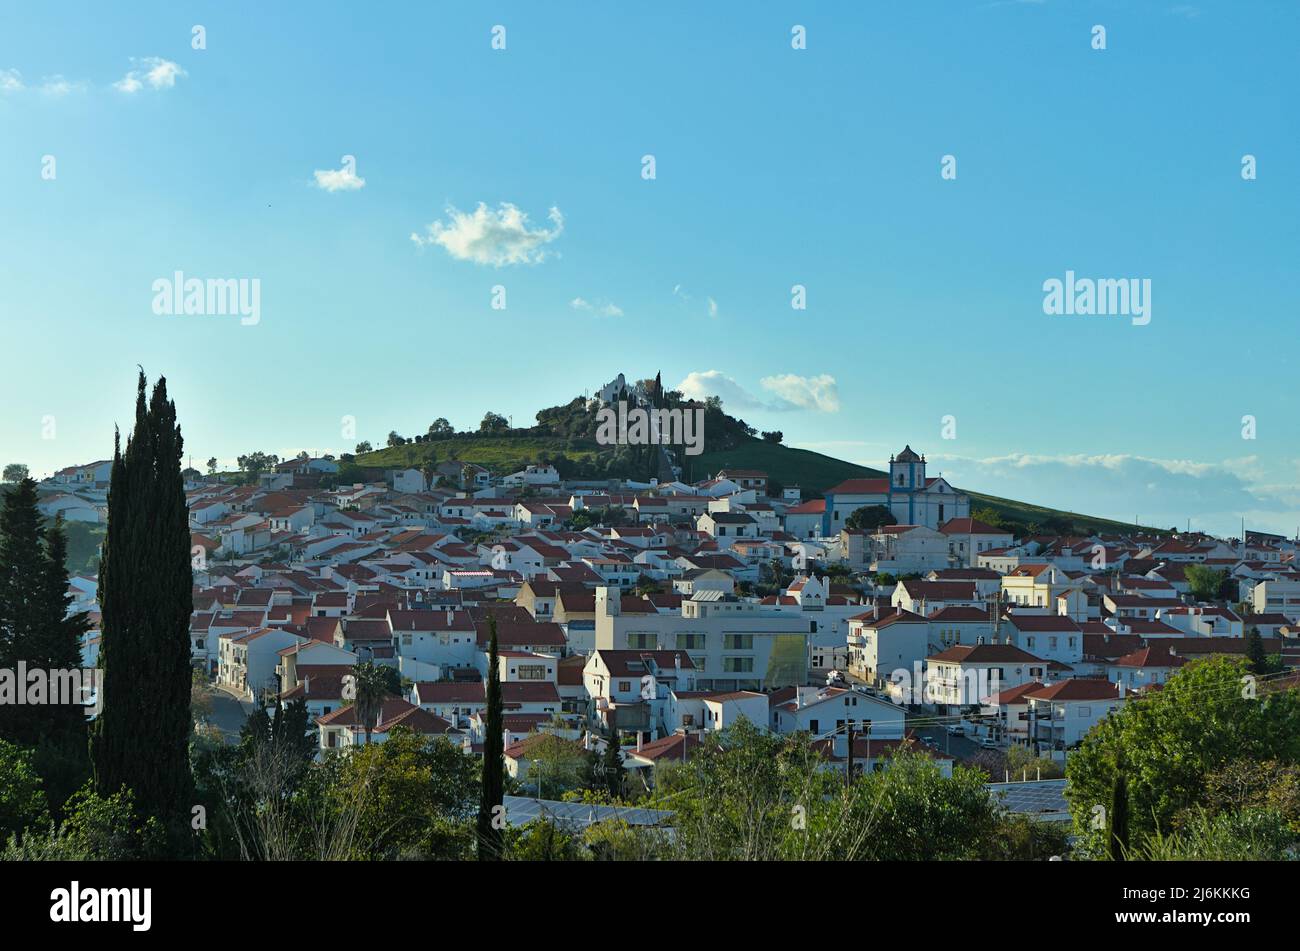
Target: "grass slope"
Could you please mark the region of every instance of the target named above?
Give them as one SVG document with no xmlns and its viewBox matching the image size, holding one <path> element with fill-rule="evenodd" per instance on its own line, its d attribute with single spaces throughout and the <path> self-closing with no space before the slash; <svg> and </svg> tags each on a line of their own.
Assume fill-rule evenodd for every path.
<svg viewBox="0 0 1300 951">
<path fill-rule="evenodd" d="M 808 450 L 755 440 L 730 450 L 678 457 L 686 464 L 685 479 L 696 482 L 729 467 L 760 469 L 785 486 L 798 485 L 806 495 L 819 495 L 848 478 L 883 478 L 887 473 Z M 439 462 L 453 459 L 483 465 L 498 474 L 516 470 L 535 460 L 542 451 L 584 459 L 598 455 L 601 449 L 593 444 L 570 449 L 566 439 L 523 435 L 449 440 L 387 448 L 358 456 L 357 465 L 378 467 L 423 466 L 432 455 Z M 972 511 L 988 506 L 1008 520 L 1025 524 L 1040 523 L 1053 516 L 1069 517 L 1078 531 L 1086 533 L 1132 531 L 1135 527 L 1130 523 L 1064 512 L 1047 507 L 964 490 L 971 496 Z M 1168 530 L 1143 528 L 1155 532 Z"/>
<path fill-rule="evenodd" d="M 703 454 L 693 459 L 687 457 L 693 479 L 702 479 L 728 468 L 751 468 L 767 472 L 769 477 L 789 486 L 797 485 L 807 494 L 820 494 L 846 479 L 859 478 L 885 477 L 887 473 L 810 451 L 762 441 L 755 441 L 731 450 Z"/>
<path fill-rule="evenodd" d="M 785 485 L 798 485 L 806 493 L 820 494 L 849 478 L 879 478 L 887 476 L 886 472 L 848 462 L 811 451 L 758 441 L 729 451 L 703 454 L 692 463 L 700 478 L 728 467 L 761 469 Z M 1025 524 L 1041 523 L 1053 515 L 1071 519 L 1078 530 L 1088 533 L 1132 531 L 1135 527 L 1130 523 L 1076 514 L 962 489 L 970 496 L 972 511 L 988 506 L 1008 520 Z"/>
<path fill-rule="evenodd" d="M 595 444 L 569 449 L 569 442 L 561 437 L 538 436 L 497 436 L 477 438 L 455 438 L 439 441 L 388 447 L 356 456 L 356 464 L 365 467 L 422 467 L 432 459 L 435 464 L 452 460 L 474 463 L 490 469 L 496 474 L 506 474 L 536 461 L 543 451 L 557 456 L 562 453 L 572 459 L 589 459 L 598 455 L 598 448 Z"/>
</svg>

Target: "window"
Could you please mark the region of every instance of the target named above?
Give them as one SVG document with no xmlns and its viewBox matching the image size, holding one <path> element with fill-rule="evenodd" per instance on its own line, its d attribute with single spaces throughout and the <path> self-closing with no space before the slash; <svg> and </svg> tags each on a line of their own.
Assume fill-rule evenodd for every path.
<svg viewBox="0 0 1300 951">
<path fill-rule="evenodd" d="M 753 634 L 729 634 L 724 636 L 724 650 L 753 650 Z"/>
<path fill-rule="evenodd" d="M 723 660 L 723 671 L 729 673 L 752 672 L 754 661 L 753 657 L 725 657 Z"/>
<path fill-rule="evenodd" d="M 705 639 L 707 635 L 700 633 L 676 634 L 676 648 L 680 650 L 704 649 L 706 645 Z"/>
<path fill-rule="evenodd" d="M 518 676 L 520 680 L 544 680 L 546 671 L 544 665 L 527 665 L 518 667 Z"/>
<path fill-rule="evenodd" d="M 617 688 L 619 692 L 627 692 L 631 690 L 631 685 L 630 681 L 619 681 L 618 684 L 618 688 Z"/>
<path fill-rule="evenodd" d="M 647 650 L 656 648 L 656 634 L 648 632 L 632 632 L 627 635 L 628 645 L 629 649 L 634 649 Z"/>
</svg>

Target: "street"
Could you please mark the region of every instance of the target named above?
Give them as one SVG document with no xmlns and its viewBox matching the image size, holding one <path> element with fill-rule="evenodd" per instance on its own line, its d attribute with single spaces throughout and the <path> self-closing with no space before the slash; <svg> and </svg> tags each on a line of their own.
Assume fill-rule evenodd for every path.
<svg viewBox="0 0 1300 951">
<path fill-rule="evenodd" d="M 207 721 L 219 729 L 228 743 L 234 743 L 238 741 L 240 731 L 248 715 L 253 710 L 253 704 L 237 697 L 221 688 L 213 688 L 210 693 L 212 709 Z"/>
</svg>

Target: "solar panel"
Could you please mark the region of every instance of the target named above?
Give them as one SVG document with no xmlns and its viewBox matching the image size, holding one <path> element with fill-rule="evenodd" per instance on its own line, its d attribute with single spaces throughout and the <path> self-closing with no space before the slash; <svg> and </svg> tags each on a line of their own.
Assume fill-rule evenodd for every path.
<svg viewBox="0 0 1300 951">
<path fill-rule="evenodd" d="M 990 793 L 1012 812 L 1038 816 L 1045 819 L 1062 820 L 1070 818 L 1070 809 L 1064 795 L 1068 779 L 986 784 Z"/>
</svg>

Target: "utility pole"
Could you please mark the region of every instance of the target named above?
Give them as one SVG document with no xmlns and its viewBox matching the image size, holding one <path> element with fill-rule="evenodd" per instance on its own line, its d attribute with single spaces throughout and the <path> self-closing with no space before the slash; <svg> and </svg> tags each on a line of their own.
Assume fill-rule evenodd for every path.
<svg viewBox="0 0 1300 951">
<path fill-rule="evenodd" d="M 853 781 L 854 759 L 854 745 L 855 731 L 850 721 L 847 731 L 847 738 L 848 742 L 847 753 L 846 786 L 851 786 Z"/>
</svg>

